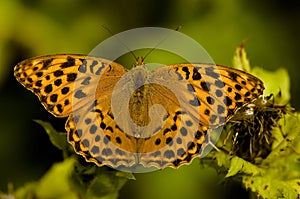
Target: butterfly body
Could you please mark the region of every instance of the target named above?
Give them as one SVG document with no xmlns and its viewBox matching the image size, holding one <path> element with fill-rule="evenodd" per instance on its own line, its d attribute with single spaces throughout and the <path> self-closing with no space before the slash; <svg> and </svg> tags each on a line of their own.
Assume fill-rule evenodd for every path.
<svg viewBox="0 0 300 199">
<path fill-rule="evenodd" d="M 177 64 L 161 67 L 151 71 L 139 60 L 137 65 L 130 71 L 119 64 L 104 59 L 80 55 L 53 55 L 29 59 L 19 63 L 15 68 L 15 76 L 19 82 L 38 96 L 41 102 L 48 111 L 58 117 L 68 117 L 66 124 L 68 139 L 77 153 L 85 157 L 87 161 L 93 162 L 100 166 L 107 165 L 116 168 L 122 166 L 129 167 L 138 164 L 148 167 L 154 166 L 158 168 L 163 168 L 170 166 L 176 168 L 182 164 L 189 163 L 201 152 L 205 143 L 205 137 L 210 129 L 224 125 L 234 114 L 237 110 L 258 97 L 264 91 L 263 83 L 255 77 L 242 71 L 223 66 L 208 64 Z"/>
</svg>

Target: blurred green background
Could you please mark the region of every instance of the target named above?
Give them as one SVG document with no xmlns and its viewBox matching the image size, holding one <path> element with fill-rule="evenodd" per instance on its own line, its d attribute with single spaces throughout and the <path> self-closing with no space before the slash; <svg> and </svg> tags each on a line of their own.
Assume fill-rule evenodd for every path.
<svg viewBox="0 0 300 199">
<path fill-rule="evenodd" d="M 235 48 L 246 39 L 246 47 L 252 66 L 260 66 L 270 70 L 274 70 L 279 67 L 286 67 L 291 77 L 292 106 L 300 108 L 300 80 L 299 76 L 300 16 L 300 0 L 267 0 L 263 1 L 231 0 L 224 1 L 210 0 L 160 0 L 130 0 L 126 1 L 118 0 L 103 1 L 91 0 L 0 0 L 0 7 L 0 133 L 0 191 L 6 191 L 8 182 L 13 182 L 16 189 L 28 181 L 37 180 L 49 169 L 52 163 L 62 160 L 61 153 L 50 142 L 42 127 L 32 121 L 32 119 L 40 119 L 49 121 L 59 130 L 64 131 L 64 119 L 57 119 L 47 113 L 34 95 L 22 87 L 13 77 L 13 68 L 18 62 L 30 57 L 48 54 L 67 53 L 79 53 L 86 54 L 102 41 L 110 36 L 100 25 L 104 24 L 116 33 L 133 28 L 151 26 L 155 26 L 174 29 L 178 26 L 182 26 L 181 32 L 197 40 L 207 51 L 217 64 L 230 65 Z M 177 170 L 171 169 L 136 175 L 137 180 L 128 182 L 120 193 L 121 198 L 221 198 L 248 197 L 246 192 L 235 183 L 230 183 L 223 186 L 215 171 L 201 168 L 197 159 L 191 166 L 184 166 Z"/>
</svg>

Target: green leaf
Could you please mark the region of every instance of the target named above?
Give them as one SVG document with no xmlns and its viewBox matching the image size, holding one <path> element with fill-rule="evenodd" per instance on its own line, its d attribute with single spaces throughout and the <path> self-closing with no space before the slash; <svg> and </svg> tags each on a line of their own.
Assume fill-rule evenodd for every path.
<svg viewBox="0 0 300 199">
<path fill-rule="evenodd" d="M 260 167 L 265 167 L 265 171 L 263 175 L 243 176 L 243 183 L 246 188 L 250 188 L 251 190 L 264 198 L 298 198 L 300 195 L 300 168 L 299 155 L 289 152 L 282 155 L 276 159 L 272 158 L 272 160 L 267 161 Z"/>
<path fill-rule="evenodd" d="M 132 180 L 136 180 L 135 176 L 131 173 L 123 172 L 119 171 L 116 171 L 115 175 L 118 177 L 126 178 L 127 179 Z"/>
<path fill-rule="evenodd" d="M 70 181 L 72 183 L 72 187 L 78 191 L 83 198 L 118 198 L 118 194 L 120 190 L 129 179 L 135 179 L 131 173 L 127 173 L 114 170 L 110 169 L 107 166 L 99 167 L 93 164 L 82 164 L 79 162 L 76 163 L 75 168 Z"/>
<path fill-rule="evenodd" d="M 232 177 L 238 174 L 247 175 L 259 175 L 263 173 L 264 171 L 263 169 L 258 166 L 251 163 L 241 158 L 236 156 L 232 156 L 221 151 L 213 153 L 215 158 L 216 158 L 218 166 L 221 167 L 221 166 L 227 168 L 227 173 L 225 177 Z"/>
<path fill-rule="evenodd" d="M 280 68 L 275 71 L 268 71 L 264 69 L 259 67 L 256 67 L 252 69 L 251 73 L 262 80 L 263 80 L 265 87 L 264 95 L 267 96 L 271 94 L 277 95 L 281 90 L 281 97 L 279 102 L 276 103 L 282 104 L 286 104 L 289 102 L 290 98 L 290 79 L 287 70 L 283 68 Z"/>
<path fill-rule="evenodd" d="M 214 154 L 218 165 L 223 167 L 228 171 L 225 177 L 230 177 L 239 181 L 241 179 L 246 189 L 249 189 L 258 196 L 265 198 L 296 198 L 300 196 L 300 126 L 298 122 L 300 118 L 299 115 L 290 115 L 290 114 L 281 119 L 280 124 L 282 126 L 281 131 L 277 128 L 280 132 L 284 134 L 284 138 L 278 141 L 278 142 L 271 152 L 269 156 L 258 164 L 254 164 L 246 161 L 241 158 L 227 154 L 222 151 L 215 151 Z"/>
<path fill-rule="evenodd" d="M 286 181 L 282 181 L 274 179 L 269 176 L 254 176 L 252 177 L 244 177 L 243 180 L 243 184 L 244 184 L 246 188 L 250 188 L 252 190 L 251 191 L 264 198 L 298 198 L 299 196 L 299 180 Z"/>
<path fill-rule="evenodd" d="M 282 125 L 282 132 L 286 134 L 285 138 L 280 141 L 274 148 L 269 156 L 264 160 L 260 166 L 263 170 L 263 175 L 243 176 L 243 183 L 246 188 L 250 188 L 251 190 L 264 198 L 296 198 L 300 196 L 300 155 L 298 146 L 300 145 L 300 127 L 298 123 L 299 119 L 299 116 L 291 115 L 287 115 L 285 119 L 283 118 L 285 125 Z"/>
<path fill-rule="evenodd" d="M 281 90 L 281 96 L 280 100 L 276 103 L 282 104 L 286 104 L 289 102 L 290 98 L 290 79 L 287 70 L 283 68 L 280 68 L 275 71 L 270 71 L 266 70 L 261 67 L 251 67 L 244 47 L 244 43 L 243 43 L 238 47 L 236 49 L 233 59 L 233 67 L 237 69 L 239 69 L 252 74 L 257 77 L 263 80 L 265 87 L 264 95 L 267 96 L 271 94 L 277 95 Z"/>
<path fill-rule="evenodd" d="M 16 198 L 25 199 L 34 196 L 37 198 L 67 198 L 65 199 L 89 198 L 93 199 L 102 198 L 117 199 L 120 190 L 129 179 L 134 179 L 133 174 L 112 170 L 106 167 L 98 167 L 93 164 L 87 164 L 83 165 L 75 158 L 67 158 L 62 162 L 54 164 L 48 172 L 38 181 L 29 183 L 20 188 L 16 192 Z"/>
<path fill-rule="evenodd" d="M 244 165 L 243 162 L 244 164 L 244 160 L 242 159 L 237 157 L 233 157 L 231 161 L 230 167 L 228 172 L 225 177 L 230 177 L 235 175 L 242 170 L 242 169 Z"/>
<path fill-rule="evenodd" d="M 44 128 L 48 135 L 50 139 L 50 140 L 54 146 L 61 150 L 65 151 L 69 149 L 70 145 L 67 141 L 67 134 L 56 131 L 53 127 L 49 122 L 45 122 L 40 120 L 34 120 L 35 122 L 39 124 Z"/>
<path fill-rule="evenodd" d="M 110 198 L 118 198 L 118 193 L 121 188 L 122 188 L 127 181 L 128 179 L 124 177 L 118 177 L 116 174 L 116 172 L 111 172 L 113 173 L 101 173 L 95 176 L 95 177 L 91 183 L 87 191 L 87 196 L 94 196 L 101 197 L 106 196 Z"/>
<path fill-rule="evenodd" d="M 32 198 L 33 195 L 36 198 L 57 198 L 74 199 L 78 198 L 77 192 L 73 190 L 69 183 L 70 176 L 73 170 L 75 162 L 74 158 L 69 158 L 62 162 L 54 164 L 48 172 L 37 182 L 28 183 L 23 187 L 17 190 L 16 194 L 16 198 Z"/>
</svg>

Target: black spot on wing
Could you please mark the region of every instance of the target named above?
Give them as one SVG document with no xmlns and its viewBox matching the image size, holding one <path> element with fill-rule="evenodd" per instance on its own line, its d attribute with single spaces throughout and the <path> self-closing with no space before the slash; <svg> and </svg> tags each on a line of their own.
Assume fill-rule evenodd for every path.
<svg viewBox="0 0 300 199">
<path fill-rule="evenodd" d="M 214 98 L 213 98 L 209 96 L 206 98 L 207 103 L 211 105 L 213 105 L 215 102 Z"/>
<path fill-rule="evenodd" d="M 83 63 L 79 66 L 78 71 L 82 73 L 86 73 L 87 67 L 87 61 L 85 59 L 81 59 L 79 60 Z"/>
<path fill-rule="evenodd" d="M 194 87 L 190 84 L 187 84 L 187 87 L 188 91 L 192 92 L 196 92 L 195 91 Z"/>
<path fill-rule="evenodd" d="M 57 70 L 52 74 L 56 77 L 59 77 L 63 75 L 64 74 L 63 70 Z"/>
<path fill-rule="evenodd" d="M 32 78 L 28 77 L 27 80 L 29 83 L 33 83 L 33 82 Z"/>
<path fill-rule="evenodd" d="M 98 154 L 99 152 L 100 151 L 98 146 L 93 146 L 91 150 L 92 153 L 94 154 Z"/>
<path fill-rule="evenodd" d="M 67 57 L 67 61 L 63 63 L 62 63 L 60 67 L 63 68 L 67 68 L 75 65 L 75 59 L 73 57 L 69 56 Z"/>
<path fill-rule="evenodd" d="M 46 68 L 50 65 L 53 60 L 53 58 L 48 58 L 50 59 L 46 59 L 43 61 L 43 65 L 42 68 Z"/>
<path fill-rule="evenodd" d="M 239 91 L 242 90 L 243 87 L 241 85 L 237 84 L 235 84 L 235 88 Z"/>
<path fill-rule="evenodd" d="M 79 90 L 75 92 L 74 97 L 79 99 L 82 98 L 83 98 L 87 96 L 82 90 Z"/>
<path fill-rule="evenodd" d="M 171 150 L 166 150 L 164 153 L 164 157 L 168 159 L 174 158 L 175 156 L 174 152 Z"/>
<path fill-rule="evenodd" d="M 186 74 L 185 79 L 189 79 L 190 71 L 189 73 L 188 67 L 182 67 L 182 71 L 185 72 L 185 76 Z"/>
<path fill-rule="evenodd" d="M 238 75 L 236 73 L 229 71 L 228 74 L 231 80 L 235 81 L 236 83 L 237 81 L 237 79 Z"/>
<path fill-rule="evenodd" d="M 70 89 L 68 88 L 70 87 L 64 87 L 61 91 L 62 94 L 64 95 L 68 93 Z"/>
<path fill-rule="evenodd" d="M 35 86 L 40 87 L 42 86 L 42 80 L 38 80 L 37 82 L 36 80 Z"/>
<path fill-rule="evenodd" d="M 223 92 L 222 91 L 218 89 L 218 90 L 215 91 L 216 96 L 219 97 L 223 96 Z"/>
<path fill-rule="evenodd" d="M 80 83 L 83 85 L 89 85 L 90 83 L 91 77 L 87 77 Z"/>
<path fill-rule="evenodd" d="M 159 139 L 158 137 L 155 141 L 155 145 L 157 146 L 160 145 L 161 141 L 160 137 Z"/>
<path fill-rule="evenodd" d="M 235 97 L 233 98 L 237 101 L 240 101 L 238 100 L 242 99 L 242 97 L 239 93 L 235 92 Z"/>
<path fill-rule="evenodd" d="M 57 94 L 52 94 L 50 97 L 50 101 L 54 103 L 57 102 L 58 96 Z"/>
<path fill-rule="evenodd" d="M 223 101 L 226 106 L 231 106 L 232 105 L 232 101 L 231 98 L 230 98 L 227 96 L 226 95 Z"/>
<path fill-rule="evenodd" d="M 62 80 L 60 79 L 56 79 L 54 82 L 55 87 L 56 86 L 60 86 L 62 84 Z"/>
<path fill-rule="evenodd" d="M 195 96 L 193 100 L 189 100 L 189 104 L 191 104 L 191 105 L 196 107 L 200 106 L 201 103 L 200 102 L 198 98 L 196 97 Z"/>
<path fill-rule="evenodd" d="M 200 83 L 201 88 L 205 91 L 208 92 L 210 91 L 210 88 L 211 84 L 207 82 L 204 82 L 204 81 Z"/>
<path fill-rule="evenodd" d="M 122 141 L 120 137 L 116 137 L 116 141 L 118 144 L 122 144 Z"/>
<path fill-rule="evenodd" d="M 193 68 L 193 72 L 192 79 L 195 80 L 200 80 L 202 77 L 200 73 L 198 72 L 197 68 Z"/>
<path fill-rule="evenodd" d="M 63 111 L 62 105 L 61 104 L 57 104 L 56 107 L 59 113 L 62 113 Z"/>
<path fill-rule="evenodd" d="M 224 82 L 219 79 L 218 78 L 215 82 L 215 85 L 219 88 L 223 88 L 225 86 Z"/>
<path fill-rule="evenodd" d="M 42 77 L 43 76 L 43 72 L 41 71 L 40 71 L 36 73 L 37 78 L 38 77 Z"/>
<path fill-rule="evenodd" d="M 67 99 L 65 99 L 64 104 L 65 106 L 70 104 L 70 101 Z"/>
<path fill-rule="evenodd" d="M 225 108 L 223 106 L 219 105 L 218 104 L 217 111 L 218 109 L 218 114 L 223 114 L 225 112 Z"/>
<path fill-rule="evenodd" d="M 205 71 L 206 75 L 211 77 L 217 79 L 220 77 L 220 74 L 215 72 L 213 67 L 207 67 L 209 68 L 205 68 Z"/>
<path fill-rule="evenodd" d="M 90 67 L 90 71 L 93 75 L 94 73 L 94 68 L 97 64 L 98 66 L 98 61 L 95 60 L 94 59 L 89 67 Z"/>
<path fill-rule="evenodd" d="M 52 84 L 47 85 L 44 89 L 44 92 L 48 94 L 52 92 L 53 90 Z"/>
<path fill-rule="evenodd" d="M 99 67 L 97 71 L 95 73 L 96 75 L 100 75 L 102 70 L 106 68 L 106 66 L 104 62 L 100 63 L 102 64 L 102 67 Z"/>
<path fill-rule="evenodd" d="M 77 74 L 75 73 L 71 73 L 67 74 L 67 81 L 70 82 L 74 82 L 77 76 Z"/>
</svg>

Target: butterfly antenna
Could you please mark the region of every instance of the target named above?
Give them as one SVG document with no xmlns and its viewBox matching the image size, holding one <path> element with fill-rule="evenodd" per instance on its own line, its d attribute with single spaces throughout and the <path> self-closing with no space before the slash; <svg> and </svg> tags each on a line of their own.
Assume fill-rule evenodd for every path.
<svg viewBox="0 0 300 199">
<path fill-rule="evenodd" d="M 143 56 L 143 60 L 145 60 L 147 56 L 151 53 L 162 43 L 167 39 L 169 35 L 167 35 L 162 39 L 149 51 Z M 175 31 L 179 31 L 181 28 L 181 26 L 178 26 L 175 30 Z"/>
<path fill-rule="evenodd" d="M 130 52 L 135 59 L 136 60 L 138 60 L 138 58 L 128 46 L 123 42 L 121 42 L 123 41 L 118 38 L 120 37 L 116 37 L 116 38 L 118 41 L 119 42 Z M 114 36 L 115 35 L 108 27 L 103 24 L 102 23 L 102 28 L 106 30 L 107 32 L 111 34 L 111 36 Z"/>
</svg>

